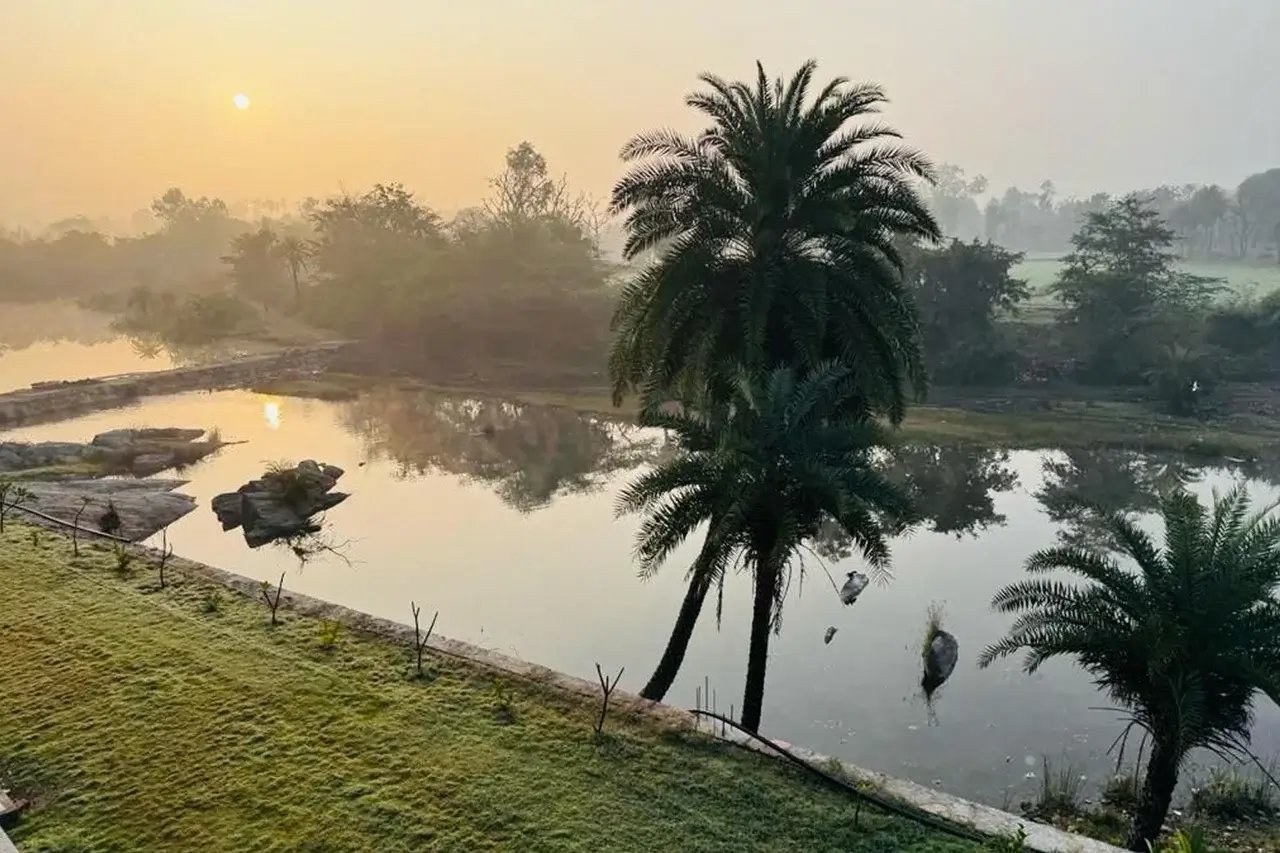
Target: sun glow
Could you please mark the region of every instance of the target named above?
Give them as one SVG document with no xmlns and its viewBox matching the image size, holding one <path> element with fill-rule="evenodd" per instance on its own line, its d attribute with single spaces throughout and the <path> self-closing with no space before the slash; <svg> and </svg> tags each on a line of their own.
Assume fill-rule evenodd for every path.
<svg viewBox="0 0 1280 853">
<path fill-rule="evenodd" d="M 280 424 L 280 406 L 278 402 L 274 401 L 269 401 L 264 404 L 264 408 L 263 412 L 268 428 L 274 430 L 279 428 Z"/>
<path fill-rule="evenodd" d="M 237 93 L 231 98 L 232 102 L 236 109 L 241 110 L 246 110 L 250 105 L 250 99 L 245 93 Z"/>
</svg>

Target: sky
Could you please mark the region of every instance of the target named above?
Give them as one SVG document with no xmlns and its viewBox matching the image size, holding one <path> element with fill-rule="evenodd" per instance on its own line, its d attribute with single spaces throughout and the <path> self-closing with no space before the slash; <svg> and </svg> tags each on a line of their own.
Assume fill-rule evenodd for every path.
<svg viewBox="0 0 1280 853">
<path fill-rule="evenodd" d="M 937 162 L 953 162 L 999 186 L 1034 187 L 1047 177 L 1068 195 L 1188 182 L 1235 184 L 1247 174 L 1280 164 L 1280 117 L 1275 62 L 1280 0 L 774 0 L 650 0 L 644 3 L 594 0 L 0 0 L 0 224 L 29 224 L 77 214 L 127 216 L 171 186 L 226 199 L 306 197 L 399 180 L 445 212 L 477 203 L 508 148 L 527 138 L 576 186 L 602 198 L 621 172 L 617 151 L 633 133 L 664 126 L 695 132 L 702 124 L 681 100 L 705 70 L 729 78 L 750 78 L 759 59 L 771 75 L 788 74 L 807 58 L 818 60 L 818 76 L 879 82 L 892 100 L 883 117 Z M 231 102 L 238 91 L 250 96 L 251 108 L 238 112 Z"/>
</svg>

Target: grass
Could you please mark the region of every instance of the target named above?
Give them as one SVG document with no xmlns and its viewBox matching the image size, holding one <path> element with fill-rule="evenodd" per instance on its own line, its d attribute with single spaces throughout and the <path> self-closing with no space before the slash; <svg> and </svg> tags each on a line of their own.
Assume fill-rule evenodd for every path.
<svg viewBox="0 0 1280 853">
<path fill-rule="evenodd" d="M 272 629 L 265 606 L 172 567 L 171 586 L 159 591 L 144 557 L 121 575 L 111 550 L 94 544 L 73 559 L 69 540 L 50 534 L 34 545 L 27 525 L 11 524 L 0 541 L 0 618 L 4 640 L 0 687 L 0 780 L 36 804 L 11 833 L 23 853 L 100 850 L 301 851 L 533 851 L 740 850 L 960 851 L 974 846 L 864 807 L 855 826 L 855 804 L 777 762 L 619 708 L 610 716 L 603 738 L 592 735 L 594 702 L 442 657 L 432 658 L 433 679 L 415 680 L 409 646 L 348 629 L 326 638 L 324 622 L 282 609 L 282 625 Z"/>
<path fill-rule="evenodd" d="M 1177 264 L 1180 270 L 1196 275 L 1223 279 L 1225 290 L 1223 296 L 1252 294 L 1261 297 L 1280 288 L 1280 265 L 1272 264 L 1259 265 L 1196 261 Z M 1042 256 L 1029 258 L 1011 270 L 1012 275 L 1027 281 L 1032 296 L 1022 308 L 1022 318 L 1029 322 L 1052 322 L 1057 305 L 1047 291 L 1056 279 L 1062 267 L 1061 257 Z"/>
</svg>

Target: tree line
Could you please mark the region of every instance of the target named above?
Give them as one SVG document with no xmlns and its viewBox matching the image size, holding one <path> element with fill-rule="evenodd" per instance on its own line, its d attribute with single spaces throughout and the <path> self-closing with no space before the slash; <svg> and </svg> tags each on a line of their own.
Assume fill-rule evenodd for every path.
<svg viewBox="0 0 1280 853">
<path fill-rule="evenodd" d="M 963 240 L 982 239 L 1024 252 L 1055 253 L 1070 250 L 1072 237 L 1088 215 L 1102 211 L 1117 198 L 1104 192 L 1083 197 L 1061 196 L 1051 179 L 1043 181 L 1035 191 L 1010 186 L 1001 193 L 988 195 L 989 183 L 981 174 L 970 178 L 960 166 L 943 163 L 926 195 L 944 234 Z M 1248 175 L 1233 189 L 1214 184 L 1163 185 L 1135 192 L 1149 199 L 1157 213 L 1171 228 L 1179 256 L 1185 259 L 1251 261 L 1280 263 L 1280 167 Z"/>
</svg>

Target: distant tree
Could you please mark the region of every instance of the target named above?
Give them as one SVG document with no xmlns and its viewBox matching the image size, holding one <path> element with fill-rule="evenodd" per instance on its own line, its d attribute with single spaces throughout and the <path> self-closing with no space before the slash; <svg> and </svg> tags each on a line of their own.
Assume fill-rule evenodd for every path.
<svg viewBox="0 0 1280 853">
<path fill-rule="evenodd" d="M 963 239 L 976 239 L 983 230 L 982 214 L 974 198 L 986 191 L 988 184 L 987 179 L 980 175 L 969 179 L 959 166 L 944 163 L 938 167 L 935 181 L 929 192 L 930 207 L 938 221 L 941 232 L 948 237 Z"/>
<path fill-rule="evenodd" d="M 1280 258 L 1280 168 L 1276 168 L 1248 176 L 1239 186 L 1236 192 L 1238 215 L 1242 224 L 1241 257 L 1254 246 L 1257 240 L 1270 240 L 1274 237 L 1277 242 L 1277 257 Z"/>
<path fill-rule="evenodd" d="M 1280 704 L 1280 523 L 1272 514 L 1273 506 L 1251 514 L 1247 492 L 1239 488 L 1216 498 L 1209 511 L 1189 492 L 1175 491 L 1159 502 L 1165 529 L 1163 548 L 1127 515 L 1107 518 L 1108 529 L 1134 570 L 1094 551 L 1069 548 L 1044 549 L 1028 558 L 1026 571 L 1041 576 L 1009 585 L 994 596 L 994 609 L 1019 616 L 1006 638 L 982 651 L 978 662 L 982 667 L 1025 649 L 1025 670 L 1030 673 L 1055 656 L 1071 656 L 1150 739 L 1151 749 L 1128 840 L 1129 850 L 1147 851 L 1160 833 L 1183 765 L 1191 752 L 1200 747 L 1226 756 L 1243 756 L 1250 740 L 1254 698 L 1259 692 Z M 1066 583 L 1042 576 L 1067 571 L 1084 582 Z"/>
<path fill-rule="evenodd" d="M 1018 305 L 1030 296 L 1026 281 L 1012 276 L 1011 269 L 1022 261 L 1023 256 L 990 243 L 953 241 L 944 248 L 918 248 L 907 253 L 906 280 L 919 311 L 923 350 L 932 378 L 937 382 L 962 384 L 1005 381 L 1010 378 L 1014 364 L 1013 354 L 997 323 L 997 319 L 1017 313 Z"/>
<path fill-rule="evenodd" d="M 1141 382 L 1158 358 L 1162 347 L 1193 334 L 1198 315 L 1205 310 L 1221 282 L 1178 271 L 1176 254 L 1172 250 L 1173 234 L 1144 196 L 1129 194 L 1101 211 L 1086 214 L 1084 223 L 1071 240 L 1075 249 L 1065 258 L 1064 265 L 1051 290 L 1061 305 L 1059 320 L 1077 351 L 1083 354 L 1083 375 L 1095 381 Z"/>
<path fill-rule="evenodd" d="M 283 282 L 284 270 L 279 238 L 271 229 L 264 227 L 256 231 L 240 234 L 231 241 L 231 252 L 222 259 L 230 268 L 230 274 L 236 291 L 241 297 L 266 305 L 279 305 Z"/>
<path fill-rule="evenodd" d="M 300 273 L 307 268 L 313 247 L 308 240 L 291 235 L 281 238 L 276 248 L 277 253 L 287 266 L 294 291 L 295 305 L 300 305 L 302 301 L 302 294 L 300 280 Z"/>
</svg>

